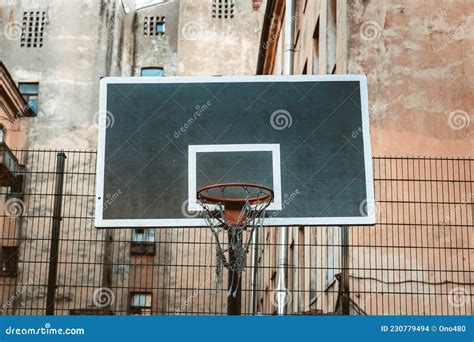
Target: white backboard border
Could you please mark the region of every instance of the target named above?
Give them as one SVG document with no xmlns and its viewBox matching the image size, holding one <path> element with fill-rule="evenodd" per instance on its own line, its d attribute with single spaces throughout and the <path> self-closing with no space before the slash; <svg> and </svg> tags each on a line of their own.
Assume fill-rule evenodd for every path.
<svg viewBox="0 0 474 342">
<path fill-rule="evenodd" d="M 107 88 L 109 84 L 135 84 L 158 83 L 205 83 L 210 82 L 214 83 L 247 82 L 279 82 L 283 81 L 304 82 L 358 81 L 360 85 L 362 120 L 362 132 L 363 138 L 367 203 L 375 203 L 371 145 L 369 122 L 367 85 L 367 75 L 264 75 L 260 76 L 183 76 L 161 77 L 107 77 L 100 80 L 99 122 L 107 122 Z M 165 227 L 207 227 L 206 221 L 202 218 L 152 219 L 103 219 L 104 193 L 105 147 L 107 125 L 98 125 L 98 142 L 96 179 L 95 214 L 95 227 L 100 228 Z M 353 225 L 375 225 L 375 205 L 367 205 L 367 216 L 345 217 L 306 217 L 292 218 L 269 217 L 264 220 L 264 226 L 330 226 Z"/>
</svg>

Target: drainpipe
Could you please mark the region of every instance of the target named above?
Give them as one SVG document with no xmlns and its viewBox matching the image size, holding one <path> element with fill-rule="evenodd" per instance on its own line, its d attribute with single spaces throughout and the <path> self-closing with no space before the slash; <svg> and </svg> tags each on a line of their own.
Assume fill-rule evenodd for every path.
<svg viewBox="0 0 474 342">
<path fill-rule="evenodd" d="M 278 277 L 276 293 L 277 315 L 286 315 L 288 311 L 288 303 L 290 300 L 288 289 L 288 227 L 279 227 L 279 240 Z M 284 65 L 283 69 L 285 75 L 293 75 L 294 53 L 294 0 L 286 0 L 285 13 L 285 18 L 284 55 Z"/>
<path fill-rule="evenodd" d="M 257 278 L 258 256 L 258 236 L 259 230 L 258 228 L 253 231 L 252 237 L 251 252 L 251 263 L 250 284 L 249 307 L 251 314 L 256 315 L 257 311 Z"/>
<path fill-rule="evenodd" d="M 276 295 L 277 315 L 286 315 L 288 311 L 288 303 L 290 300 L 288 289 L 288 227 L 279 227 L 279 241 L 278 276 L 278 280 L 277 284 Z"/>
<path fill-rule="evenodd" d="M 285 22 L 284 29 L 285 27 L 284 46 L 284 75 L 293 75 L 294 55 L 294 0 L 286 0 L 285 13 Z"/>
</svg>

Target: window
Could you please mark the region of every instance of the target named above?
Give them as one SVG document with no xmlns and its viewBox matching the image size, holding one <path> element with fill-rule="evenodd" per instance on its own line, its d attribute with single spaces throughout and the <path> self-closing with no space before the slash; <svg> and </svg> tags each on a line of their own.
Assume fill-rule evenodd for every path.
<svg viewBox="0 0 474 342">
<path fill-rule="evenodd" d="M 147 36 L 161 36 L 165 34 L 165 18 L 163 15 L 162 17 L 156 16 L 145 16 L 144 18 L 143 31 L 144 35 Z"/>
<path fill-rule="evenodd" d="M 28 107 L 32 110 L 35 115 L 38 113 L 38 99 L 39 87 L 39 83 L 21 83 L 20 82 L 19 87 L 20 92 L 27 103 Z"/>
<path fill-rule="evenodd" d="M 156 242 L 155 241 L 155 233 L 154 229 L 136 228 L 133 233 L 132 240 L 133 242 L 152 243 Z"/>
<path fill-rule="evenodd" d="M 132 237 L 132 241 L 130 247 L 130 254 L 133 255 L 150 256 L 154 256 L 156 253 L 155 237 L 155 233 L 154 229 L 137 228 L 133 232 Z"/>
<path fill-rule="evenodd" d="M 42 47 L 43 43 L 43 32 L 46 20 L 46 12 L 42 11 L 35 11 L 31 12 L 24 12 L 23 17 L 22 26 L 21 43 L 21 47 L 34 48 L 38 47 Z"/>
<path fill-rule="evenodd" d="M 0 276 L 5 277 L 12 277 L 16 276 L 17 272 L 18 258 L 18 246 L 1 246 L 0 263 Z"/>
<path fill-rule="evenodd" d="M 235 1 L 233 0 L 213 0 L 212 9 L 212 18 L 217 19 L 222 19 L 233 18 L 234 16 L 234 5 Z"/>
<path fill-rule="evenodd" d="M 161 67 L 147 67 L 141 69 L 141 76 L 164 77 L 164 69 Z"/>
<path fill-rule="evenodd" d="M 130 299 L 129 314 L 134 315 L 139 315 L 146 316 L 151 315 L 152 307 L 152 293 L 142 293 L 132 292 L 130 295 Z"/>
<path fill-rule="evenodd" d="M 165 32 L 165 22 L 163 21 L 158 21 L 156 22 L 155 33 L 158 34 L 164 34 Z"/>
</svg>

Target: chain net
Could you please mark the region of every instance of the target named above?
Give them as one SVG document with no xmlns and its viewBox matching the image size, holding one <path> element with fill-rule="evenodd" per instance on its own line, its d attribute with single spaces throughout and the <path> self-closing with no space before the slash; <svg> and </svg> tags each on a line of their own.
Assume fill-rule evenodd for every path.
<svg viewBox="0 0 474 342">
<path fill-rule="evenodd" d="M 236 293 L 231 293 L 232 289 L 238 287 L 233 285 L 240 281 L 240 277 L 245 269 L 247 256 L 251 242 L 253 232 L 258 228 L 262 227 L 266 209 L 270 204 L 273 198 L 273 194 L 264 189 L 241 186 L 244 192 L 246 197 L 242 199 L 242 206 L 237 218 L 230 219 L 226 216 L 224 200 L 220 203 L 210 202 L 198 196 L 199 202 L 203 208 L 203 216 L 212 232 L 215 241 L 216 265 L 216 282 L 217 288 L 221 288 L 223 277 L 223 269 L 225 268 L 232 272 L 233 278 L 230 280 L 228 296 L 232 295 L 235 297 Z M 224 190 L 225 186 L 223 186 L 222 193 L 222 198 L 224 198 Z M 225 234 L 222 233 L 227 233 L 227 245 L 225 242 Z"/>
</svg>

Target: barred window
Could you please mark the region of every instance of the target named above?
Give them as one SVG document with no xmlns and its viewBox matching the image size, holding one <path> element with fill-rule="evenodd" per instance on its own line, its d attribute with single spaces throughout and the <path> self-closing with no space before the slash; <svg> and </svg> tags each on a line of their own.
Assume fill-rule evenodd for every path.
<svg viewBox="0 0 474 342">
<path fill-rule="evenodd" d="M 29 83 L 19 83 L 19 89 L 25 101 L 27 102 L 28 106 L 36 116 L 37 112 L 38 114 L 38 103 L 39 87 L 39 83 L 31 82 L 27 82 Z"/>
<path fill-rule="evenodd" d="M 46 11 L 32 11 L 30 12 L 24 12 L 23 16 L 22 27 L 21 43 L 21 47 L 33 48 L 42 47 L 43 43 L 43 35 L 46 19 Z"/>
<path fill-rule="evenodd" d="M 130 302 L 129 311 L 131 315 L 139 315 L 146 316 L 151 315 L 152 309 L 152 294 L 150 293 L 130 292 Z"/>
<path fill-rule="evenodd" d="M 233 18 L 234 16 L 234 6 L 235 0 L 213 0 L 212 9 L 212 18 L 219 19 L 224 19 Z"/>
<path fill-rule="evenodd" d="M 154 229 L 138 228 L 133 231 L 132 240 L 134 242 L 152 243 L 155 242 L 155 233 Z"/>
<path fill-rule="evenodd" d="M 0 263 L 0 276 L 5 277 L 12 277 L 16 276 L 17 272 L 18 262 L 18 246 L 1 246 Z"/>
<path fill-rule="evenodd" d="M 161 16 L 147 16 L 144 18 L 143 31 L 144 35 L 147 36 L 161 36 L 165 34 L 166 28 L 166 22 L 165 24 L 166 19 L 164 16 L 160 17 Z"/>
</svg>

